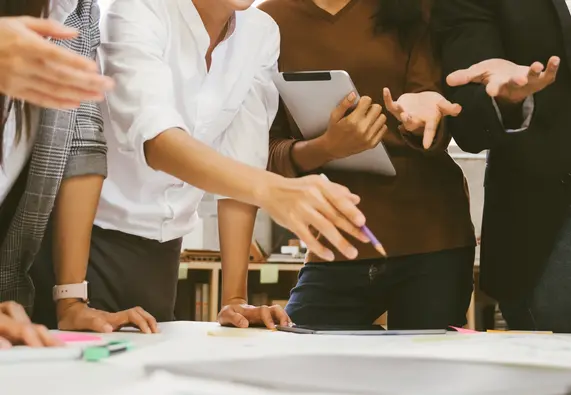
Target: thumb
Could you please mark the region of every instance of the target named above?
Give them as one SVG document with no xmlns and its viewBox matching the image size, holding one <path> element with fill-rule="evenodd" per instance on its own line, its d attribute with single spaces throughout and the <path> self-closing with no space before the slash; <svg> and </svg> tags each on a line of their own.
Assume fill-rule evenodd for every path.
<svg viewBox="0 0 571 395">
<path fill-rule="evenodd" d="M 345 116 L 347 112 L 355 103 L 356 97 L 356 93 L 352 92 L 343 99 L 339 105 L 335 108 L 331 114 L 331 119 L 330 117 L 331 122 L 336 123 L 340 121 Z"/>
<path fill-rule="evenodd" d="M 70 39 L 76 37 L 78 34 L 78 30 L 70 28 L 52 20 L 38 18 L 26 17 L 22 18 L 23 24 L 29 29 L 42 36 L 47 37 L 51 37 L 59 39 Z"/>
<path fill-rule="evenodd" d="M 100 316 L 96 316 L 92 318 L 91 318 L 90 322 L 82 329 L 85 330 L 90 330 L 95 332 L 104 333 L 110 333 L 114 330 L 113 326 Z"/>
<path fill-rule="evenodd" d="M 467 69 L 463 69 L 453 72 L 447 76 L 446 81 L 449 86 L 454 87 L 466 85 L 468 84 L 480 76 L 477 69 L 473 66 Z"/>
<path fill-rule="evenodd" d="M 441 114 L 444 116 L 458 116 L 462 110 L 462 108 L 459 104 L 453 103 L 445 99 L 443 99 L 437 105 L 439 109 Z"/>
<path fill-rule="evenodd" d="M 221 314 L 219 319 L 219 323 L 226 326 L 230 325 L 234 326 L 238 328 L 248 328 L 250 322 L 244 317 L 242 308 L 230 307 L 225 309 Z M 235 310 L 241 311 L 239 312 Z"/>
</svg>

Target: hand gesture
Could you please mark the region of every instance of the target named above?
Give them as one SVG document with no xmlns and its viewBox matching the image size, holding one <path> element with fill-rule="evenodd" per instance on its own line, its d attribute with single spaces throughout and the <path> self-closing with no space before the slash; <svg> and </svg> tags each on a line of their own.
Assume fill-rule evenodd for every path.
<svg viewBox="0 0 571 395">
<path fill-rule="evenodd" d="M 58 346 L 63 345 L 60 341 L 54 338 L 44 326 L 32 324 L 23 307 L 16 303 L 11 302 L 0 303 L 0 349 L 10 348 L 13 345 L 25 345 L 33 347 Z"/>
<path fill-rule="evenodd" d="M 78 33 L 53 21 L 28 17 L 1 17 L 0 22 L 0 93 L 13 98 L 22 100 L 43 107 L 61 109 L 78 108 L 81 102 L 90 100 L 97 101 L 103 100 L 105 91 L 111 88 L 113 84 L 110 79 L 101 75 L 95 62 L 48 41 L 45 37 L 64 40 L 76 37 Z"/>
<path fill-rule="evenodd" d="M 509 104 L 515 104 L 523 102 L 526 98 L 544 89 L 555 81 L 560 63 L 559 57 L 551 57 L 548 62 L 546 70 L 540 62 L 533 63 L 530 67 L 518 65 L 507 60 L 501 59 L 492 59 L 484 61 L 474 65 L 467 69 L 459 70 L 450 74 L 447 78 L 447 84 L 453 87 L 465 85 L 471 83 L 485 84 L 487 93 L 492 97 Z"/>
<path fill-rule="evenodd" d="M 445 116 L 457 116 L 461 111 L 461 106 L 457 104 L 453 104 L 447 100 L 439 93 L 430 91 L 418 93 L 409 93 L 401 95 L 397 101 L 393 101 L 390 89 L 386 88 L 383 91 L 384 102 L 387 109 L 402 125 L 404 129 L 410 132 L 423 137 L 423 147 L 428 150 L 433 144 L 441 119 Z"/>
<path fill-rule="evenodd" d="M 291 326 L 291 321 L 289 317 L 282 307 L 278 305 L 256 307 L 240 302 L 231 303 L 223 307 L 218 316 L 218 322 L 224 326 L 233 326 L 239 328 L 247 328 L 252 325 L 263 325 L 269 329 L 275 329 L 276 323 L 282 326 Z"/>
<path fill-rule="evenodd" d="M 78 331 L 86 330 L 104 333 L 109 333 L 119 330 L 123 327 L 132 326 L 139 328 L 142 332 L 147 334 L 159 332 L 157 323 L 154 317 L 141 308 L 137 307 L 116 313 L 110 313 L 90 308 L 87 304 L 79 301 L 74 301 L 70 302 L 66 300 L 58 302 L 58 317 L 59 321 L 58 326 L 59 330 Z"/>
<path fill-rule="evenodd" d="M 356 259 L 358 251 L 341 235 L 339 228 L 363 242 L 370 242 L 360 228 L 365 224 L 365 217 L 356 206 L 361 199 L 352 193 L 345 187 L 331 182 L 317 175 L 313 175 L 295 179 L 291 179 L 275 176 L 275 181 L 270 186 L 262 191 L 262 196 L 258 201 L 262 202 L 261 207 L 280 225 L 292 231 L 307 245 L 308 249 L 326 261 L 334 261 L 334 254 L 319 242 L 313 233 L 313 229 L 328 239 L 330 243 L 349 259 Z"/>
<path fill-rule="evenodd" d="M 362 97 L 351 114 L 345 116 L 354 104 L 356 97 L 356 93 L 351 93 L 335 108 L 331 114 L 328 128 L 321 138 L 322 138 L 327 151 L 331 156 L 338 159 L 350 156 L 375 147 L 379 144 L 387 130 L 386 121 L 386 117 L 382 112 L 382 107 L 377 104 L 373 104 L 371 98 L 367 97 Z"/>
</svg>

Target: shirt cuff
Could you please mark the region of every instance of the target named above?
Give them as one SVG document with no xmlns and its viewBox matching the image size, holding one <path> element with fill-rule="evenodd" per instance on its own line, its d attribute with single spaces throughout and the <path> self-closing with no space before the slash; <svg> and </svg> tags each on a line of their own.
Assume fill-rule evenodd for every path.
<svg viewBox="0 0 571 395">
<path fill-rule="evenodd" d="M 145 154 L 144 143 L 155 138 L 162 133 L 169 129 L 178 128 L 187 132 L 189 130 L 181 116 L 176 110 L 162 109 L 156 112 L 152 111 L 148 111 L 145 115 L 140 117 L 133 125 L 129 135 L 132 136 L 131 145 L 134 148 L 137 159 L 140 163 L 148 166 Z"/>
<path fill-rule="evenodd" d="M 534 99 L 533 95 L 526 97 L 523 103 L 522 108 L 523 118 L 524 120 L 520 128 L 516 129 L 506 129 L 506 133 L 516 133 L 524 131 L 529 127 L 533 113 L 534 107 Z M 503 125 L 503 118 L 501 112 L 497 103 L 495 99 L 491 98 L 494 107 L 496 111 L 498 118 Z"/>
</svg>

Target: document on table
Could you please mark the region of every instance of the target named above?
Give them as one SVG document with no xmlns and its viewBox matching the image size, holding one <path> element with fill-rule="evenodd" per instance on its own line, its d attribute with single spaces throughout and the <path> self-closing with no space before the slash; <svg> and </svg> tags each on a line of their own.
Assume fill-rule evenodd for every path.
<svg viewBox="0 0 571 395">
<path fill-rule="evenodd" d="M 571 389 L 571 370 L 523 367 L 441 360 L 428 358 L 342 355 L 306 355 L 302 356 L 276 356 L 236 360 L 150 366 L 147 370 L 151 375 L 166 372 L 176 376 L 210 381 L 229 386 L 232 390 L 218 392 L 236 394 L 235 386 L 250 387 L 248 394 L 259 394 L 255 389 L 264 390 L 264 394 L 310 394 L 394 395 L 538 395 L 555 395 L 568 394 Z M 209 395 L 209 392 L 196 392 L 201 395 Z M 179 394 L 195 395 L 190 391 Z"/>
<path fill-rule="evenodd" d="M 222 394 L 243 395 L 331 395 L 329 394 L 312 392 L 311 394 L 307 393 L 286 391 L 272 390 L 258 387 L 220 381 L 209 380 L 200 378 L 192 378 L 182 377 L 163 372 L 157 372 L 146 379 L 139 382 L 138 384 L 126 386 L 115 393 L 111 393 L 107 392 L 100 395 L 155 395 L 159 394 L 164 395 L 218 395 Z"/>
</svg>

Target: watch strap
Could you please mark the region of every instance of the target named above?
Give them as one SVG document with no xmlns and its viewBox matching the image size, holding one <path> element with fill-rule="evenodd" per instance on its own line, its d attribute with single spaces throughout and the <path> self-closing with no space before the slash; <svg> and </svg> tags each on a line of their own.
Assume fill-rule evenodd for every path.
<svg viewBox="0 0 571 395">
<path fill-rule="evenodd" d="M 78 284 L 74 284 L 58 285 L 54 286 L 52 292 L 53 300 L 56 301 L 64 299 L 79 299 L 86 302 L 88 301 L 88 281 L 83 282 Z"/>
</svg>

